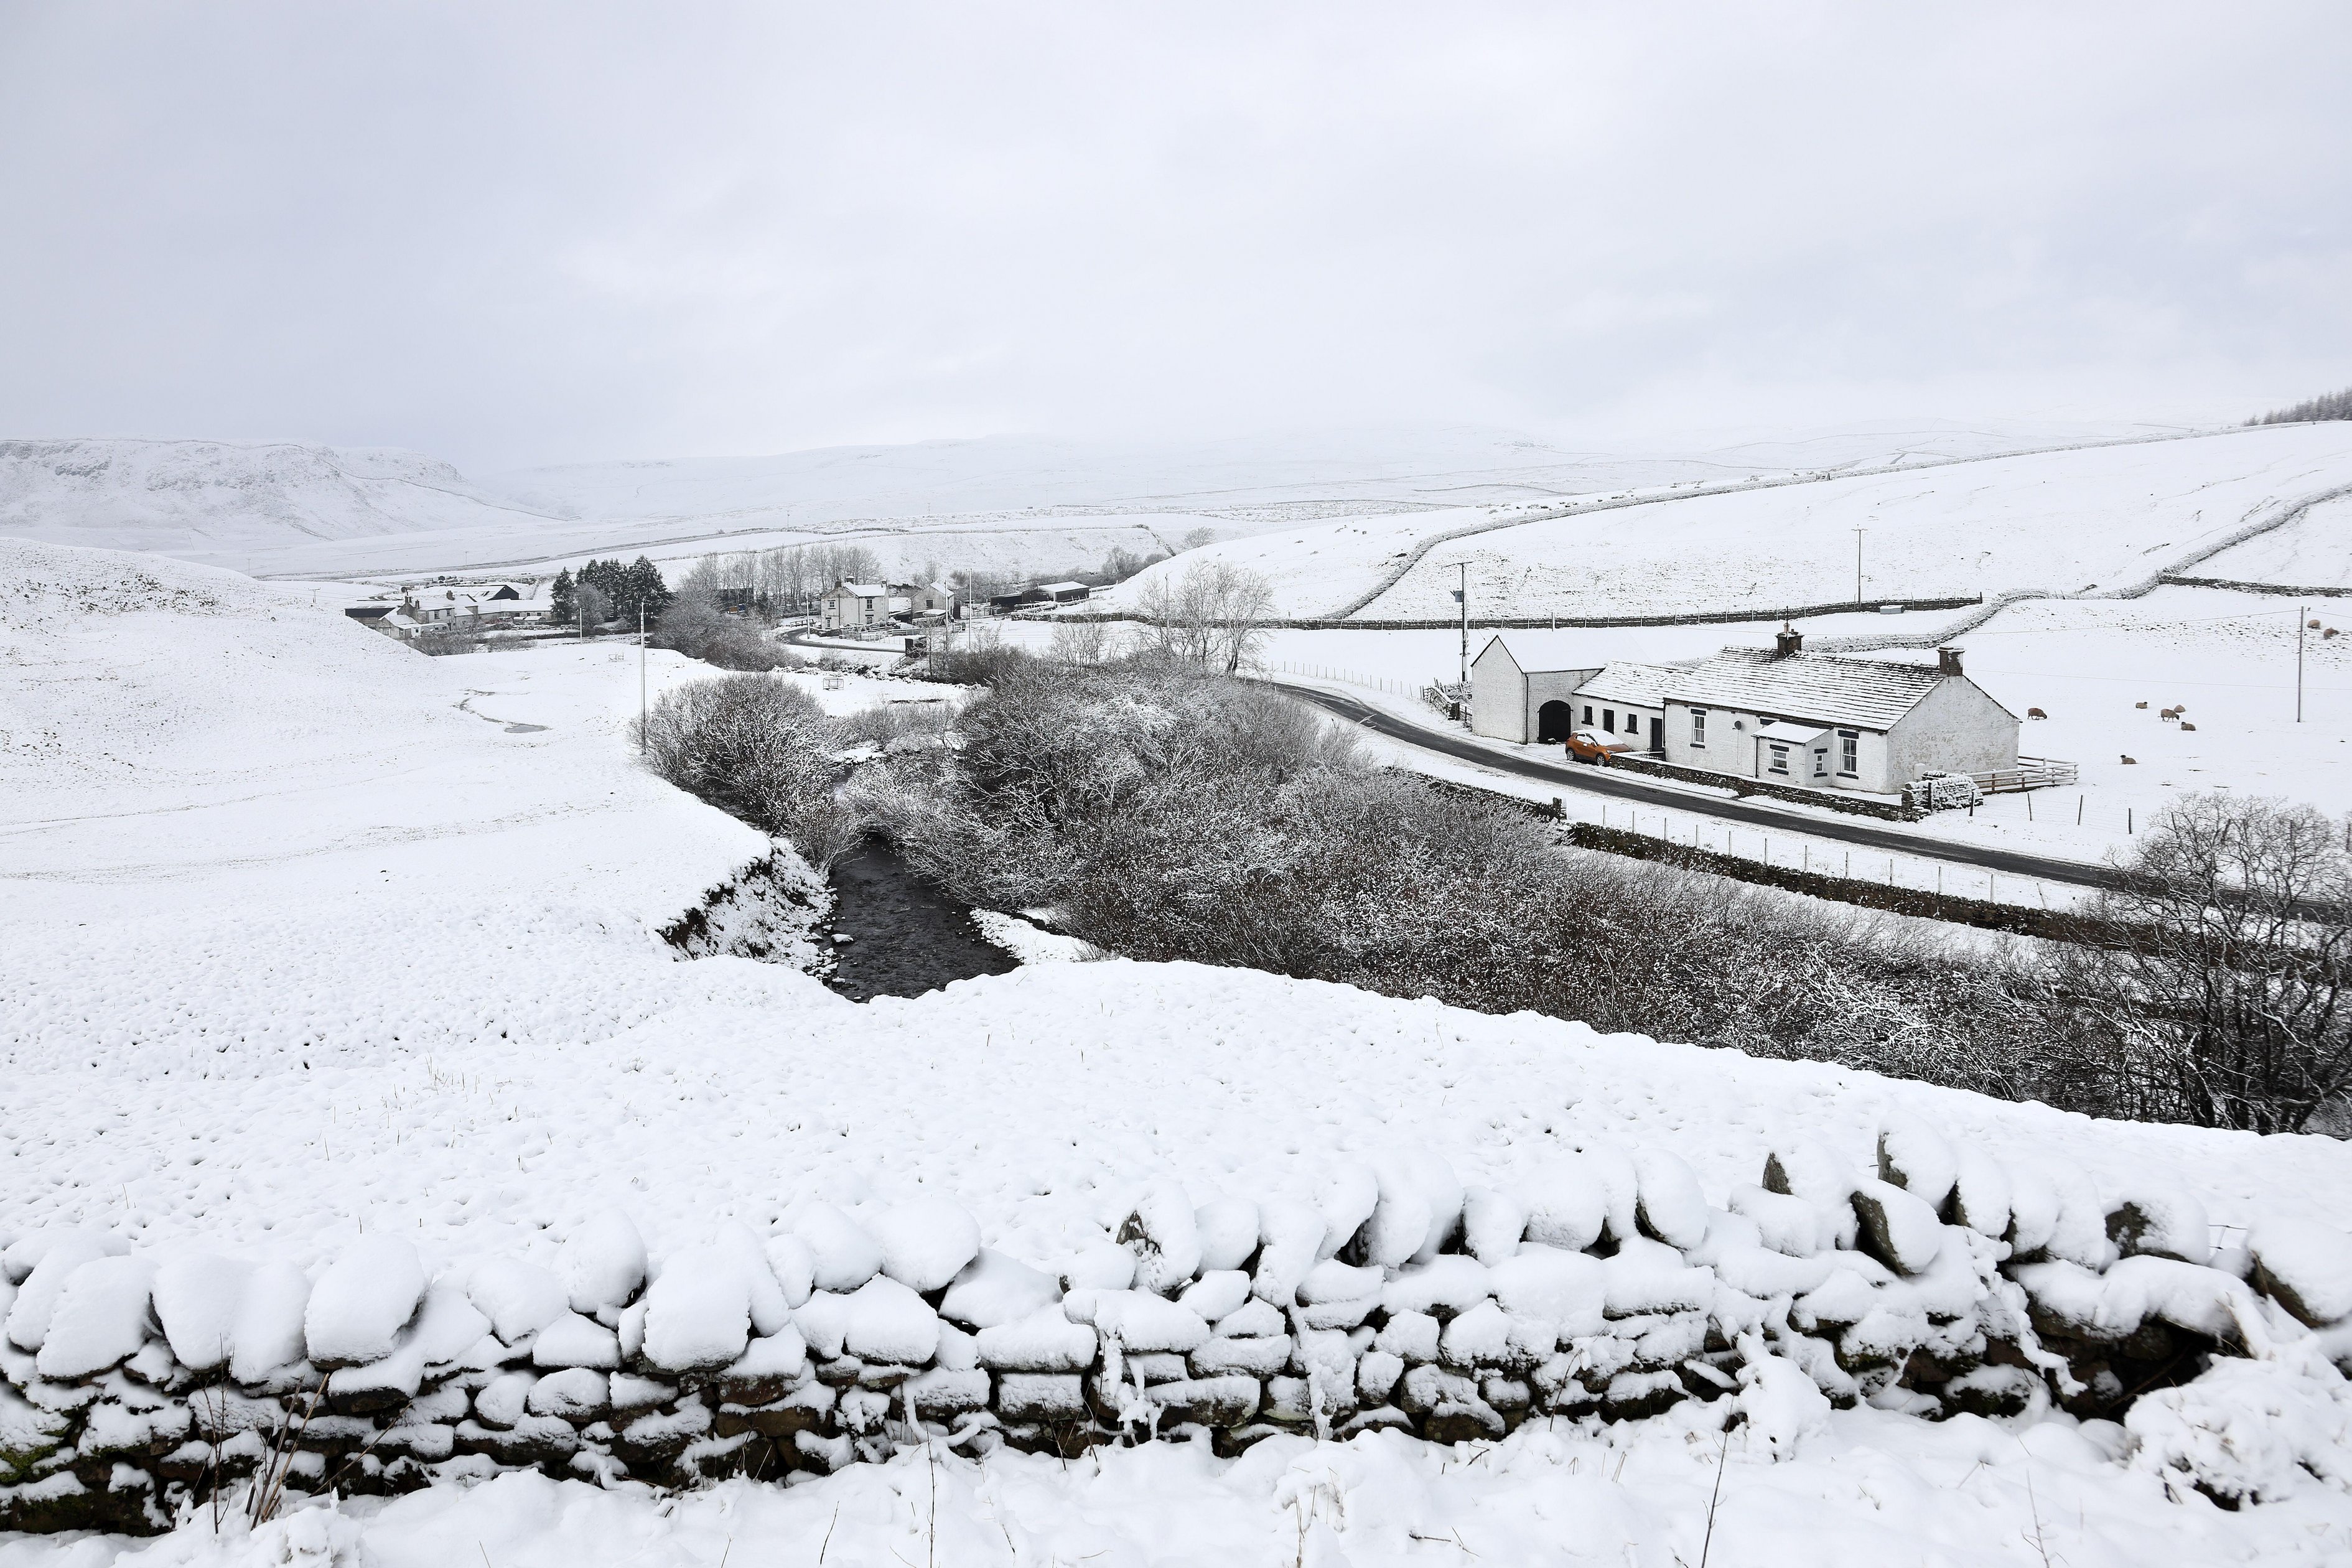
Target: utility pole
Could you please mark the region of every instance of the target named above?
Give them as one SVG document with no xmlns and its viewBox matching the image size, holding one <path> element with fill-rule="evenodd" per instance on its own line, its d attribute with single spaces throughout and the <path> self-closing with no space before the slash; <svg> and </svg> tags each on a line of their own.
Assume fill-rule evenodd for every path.
<svg viewBox="0 0 2352 1568">
<path fill-rule="evenodd" d="M 646 609 L 641 600 L 640 608 L 640 684 L 641 710 L 639 736 L 641 754 L 645 752 L 646 744 L 647 724 L 647 684 L 646 672 Z"/>
<path fill-rule="evenodd" d="M 1854 602 L 1858 607 L 1864 603 L 1864 573 L 1863 568 L 1864 527 L 1858 525 L 1853 530 L 1856 536 L 1855 576 Z"/>
<path fill-rule="evenodd" d="M 1458 585 L 1454 595 L 1460 607 L 1460 649 L 1457 685 L 1467 686 L 1467 656 L 1468 621 L 1466 590 L 1466 561 L 1457 563 Z"/>
<path fill-rule="evenodd" d="M 2307 605 L 2299 605 L 2297 612 L 2297 642 L 2295 722 L 2303 722 L 2305 650 L 2308 621 Z"/>
</svg>

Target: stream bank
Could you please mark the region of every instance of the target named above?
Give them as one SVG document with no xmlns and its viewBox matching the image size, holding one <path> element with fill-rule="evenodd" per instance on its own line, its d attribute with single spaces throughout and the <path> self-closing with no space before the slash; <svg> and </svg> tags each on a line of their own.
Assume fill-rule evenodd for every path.
<svg viewBox="0 0 2352 1568">
<path fill-rule="evenodd" d="M 1019 965 L 1013 955 L 985 939 L 969 909 L 916 873 L 896 852 L 878 841 L 870 840 L 837 862 L 831 876 L 835 902 L 829 928 L 835 939 L 834 964 L 823 979 L 837 993 L 860 1003 L 883 995 L 912 997 L 971 976 L 1007 973 Z"/>
</svg>

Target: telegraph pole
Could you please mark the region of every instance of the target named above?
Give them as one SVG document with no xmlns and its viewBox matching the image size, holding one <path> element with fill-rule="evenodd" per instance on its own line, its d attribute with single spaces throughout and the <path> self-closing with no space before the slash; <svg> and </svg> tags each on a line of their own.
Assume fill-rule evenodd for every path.
<svg viewBox="0 0 2352 1568">
<path fill-rule="evenodd" d="M 1457 685 L 1467 686 L 1467 656 L 1468 621 L 1466 590 L 1466 560 L 1456 563 L 1459 574 L 1457 589 L 1453 593 L 1460 607 L 1460 650 Z"/>
<path fill-rule="evenodd" d="M 2299 605 L 2297 612 L 2297 642 L 2295 722 L 2303 722 L 2305 650 L 2308 621 L 2307 605 Z"/>
<path fill-rule="evenodd" d="M 641 753 L 645 752 L 646 745 L 647 727 L 646 613 L 645 605 L 641 600 L 640 608 L 640 687 L 641 707 L 639 739 Z"/>
<path fill-rule="evenodd" d="M 1856 536 L 1855 579 L 1854 601 L 1858 608 L 1864 603 L 1864 582 L 1863 561 L 1864 527 L 1858 525 L 1853 530 Z"/>
</svg>

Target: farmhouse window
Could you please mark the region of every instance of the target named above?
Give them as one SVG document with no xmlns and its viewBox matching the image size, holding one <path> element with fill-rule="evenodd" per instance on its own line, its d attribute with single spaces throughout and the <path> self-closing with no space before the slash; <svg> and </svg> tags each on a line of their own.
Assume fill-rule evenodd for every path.
<svg viewBox="0 0 2352 1568">
<path fill-rule="evenodd" d="M 1839 770 L 1842 776 L 1858 776 L 1858 731 L 1843 730 L 1839 733 L 1840 757 Z"/>
<path fill-rule="evenodd" d="M 1707 713 L 1706 710 L 1693 709 L 1691 712 L 1691 744 L 1695 747 L 1705 748 Z"/>
<path fill-rule="evenodd" d="M 1823 777 L 1827 775 L 1827 752 L 1824 748 L 1812 752 L 1814 777 Z"/>
<path fill-rule="evenodd" d="M 1588 725 L 1593 723 L 1594 712 L 1592 706 L 1588 704 L 1583 707 L 1583 722 Z"/>
<path fill-rule="evenodd" d="M 1769 771 L 1784 775 L 1789 773 L 1788 748 L 1782 744 L 1770 743 L 1771 757 Z"/>
<path fill-rule="evenodd" d="M 1602 713 L 1602 727 L 1604 731 L 1613 732 L 1616 727 L 1615 722 L 1616 714 L 1614 709 L 1603 709 Z"/>
</svg>

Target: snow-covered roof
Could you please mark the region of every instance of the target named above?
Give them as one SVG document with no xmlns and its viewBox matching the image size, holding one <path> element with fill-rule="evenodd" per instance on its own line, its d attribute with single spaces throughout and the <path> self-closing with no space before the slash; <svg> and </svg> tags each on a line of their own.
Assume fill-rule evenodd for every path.
<svg viewBox="0 0 2352 1568">
<path fill-rule="evenodd" d="M 1700 706 L 1720 706 L 1832 724 L 1886 730 L 1933 690 L 1940 677 L 1929 667 L 1801 651 L 1783 658 L 1765 649 L 1728 648 L 1679 675 L 1666 692 L 1671 700 Z"/>
<path fill-rule="evenodd" d="M 1498 644 L 1507 657 L 1525 674 L 1558 674 L 1594 668 L 1590 666 L 1570 664 L 1552 666 L 1531 666 L 1520 658 L 1508 641 L 1501 636 L 1492 636 L 1474 661 L 1474 665 Z"/>
<path fill-rule="evenodd" d="M 1663 707 L 1670 684 L 1686 671 L 1681 667 L 1621 661 L 1611 663 L 1576 689 L 1579 700 L 1622 702 L 1652 707 Z"/>
<path fill-rule="evenodd" d="M 1074 590 L 1084 592 L 1088 588 L 1087 584 L 1075 581 L 1065 581 L 1040 585 L 1040 591 L 1056 595 Z"/>
<path fill-rule="evenodd" d="M 1773 721 L 1760 725 L 1756 732 L 1757 739 L 1797 745 L 1807 745 L 1828 733 L 1827 728 L 1816 723 Z"/>
<path fill-rule="evenodd" d="M 865 598 L 878 598 L 887 596 L 889 591 L 885 584 L 845 582 L 835 585 L 835 593 L 844 593 Z"/>
</svg>

